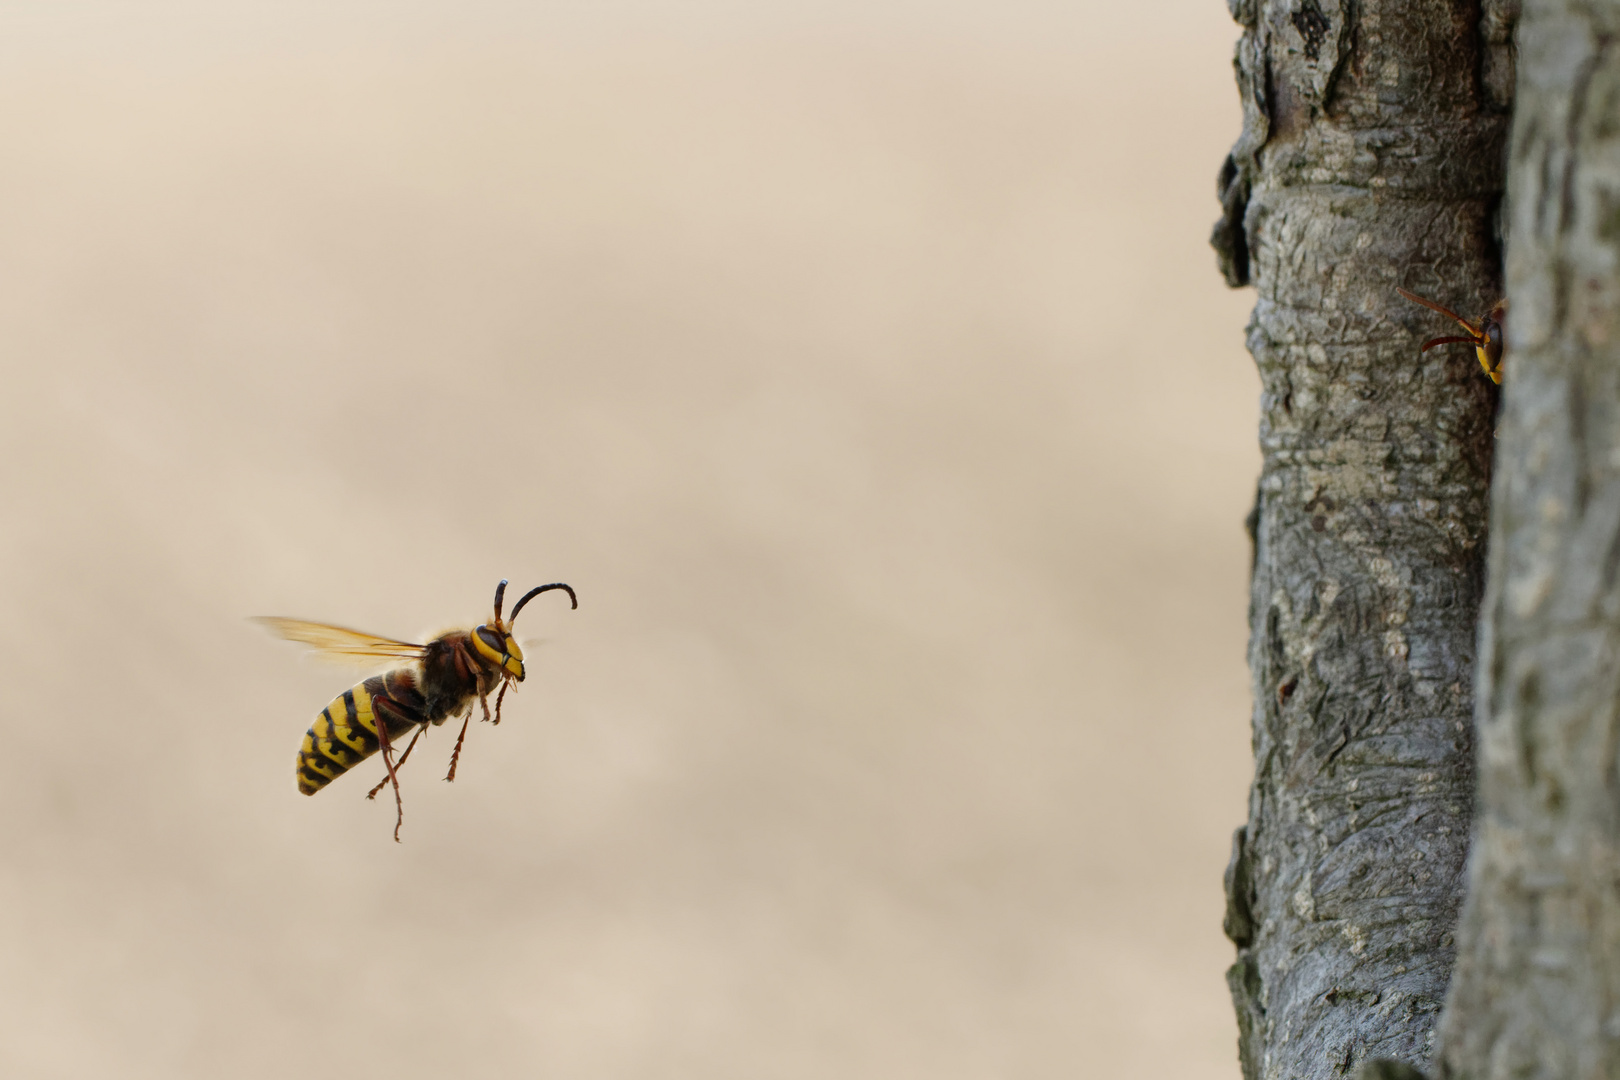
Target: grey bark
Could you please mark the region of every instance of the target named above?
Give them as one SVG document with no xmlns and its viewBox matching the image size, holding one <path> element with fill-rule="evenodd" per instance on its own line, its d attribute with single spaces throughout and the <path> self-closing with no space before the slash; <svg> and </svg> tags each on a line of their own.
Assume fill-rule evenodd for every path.
<svg viewBox="0 0 1620 1080">
<path fill-rule="evenodd" d="M 1493 503 L 1489 587 L 1481 636 L 1478 810 L 1456 972 L 1442 1027 L 1441 1075 L 1460 1078 L 1620 1077 L 1620 604 L 1620 165 L 1620 8 L 1615 3 L 1527 0 L 1520 32 L 1520 74 L 1510 170 L 1508 357 Z"/>
<path fill-rule="evenodd" d="M 1228 976 L 1238 1016 L 1244 1077 L 1285 1080 L 1345 1076 L 1371 1057 L 1424 1063 L 1448 978 L 1470 809 L 1475 624 L 1481 592 L 1495 392 L 1467 350 L 1449 346 L 1418 357 L 1418 342 L 1456 329 L 1396 296 L 1398 284 L 1473 316 L 1488 310 L 1500 287 L 1494 220 L 1502 191 L 1503 146 L 1513 83 L 1510 6 L 1436 0 L 1228 0 L 1244 30 L 1235 59 L 1245 127 L 1220 176 L 1224 216 L 1213 237 L 1228 282 L 1258 287 L 1248 341 L 1261 375 L 1263 468 L 1252 526 L 1256 544 L 1250 613 L 1255 773 L 1248 823 L 1235 834 L 1225 929 L 1239 950 Z"/>
</svg>

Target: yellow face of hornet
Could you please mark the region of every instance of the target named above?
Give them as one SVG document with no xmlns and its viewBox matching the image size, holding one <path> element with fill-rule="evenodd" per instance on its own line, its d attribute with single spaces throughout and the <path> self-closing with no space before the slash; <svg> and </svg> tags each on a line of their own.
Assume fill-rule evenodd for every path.
<svg viewBox="0 0 1620 1080">
<path fill-rule="evenodd" d="M 1500 299 L 1486 315 L 1482 316 L 1477 323 L 1465 319 L 1450 310 L 1431 300 L 1397 287 L 1397 292 L 1407 299 L 1453 319 L 1466 331 L 1466 336 L 1443 336 L 1426 341 L 1420 348 L 1420 354 L 1442 344 L 1461 343 L 1472 345 L 1485 375 L 1498 385 L 1502 382 L 1504 341 L 1504 324 L 1508 301 Z"/>
<path fill-rule="evenodd" d="M 522 649 L 504 625 L 498 623 L 494 626 L 480 623 L 471 634 L 472 645 L 481 655 L 520 682 L 525 678 Z"/>
</svg>

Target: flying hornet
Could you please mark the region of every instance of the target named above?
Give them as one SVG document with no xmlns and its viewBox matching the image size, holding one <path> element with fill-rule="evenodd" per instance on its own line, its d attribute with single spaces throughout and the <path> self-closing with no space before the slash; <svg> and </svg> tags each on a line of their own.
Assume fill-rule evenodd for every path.
<svg viewBox="0 0 1620 1080">
<path fill-rule="evenodd" d="M 507 687 L 526 678 L 522 650 L 512 634 L 512 623 L 530 599 L 552 590 L 566 591 L 575 610 L 578 600 L 569 584 L 555 583 L 534 587 L 515 603 L 509 619 L 503 619 L 502 604 L 508 581 L 502 580 L 494 592 L 493 619 L 472 629 L 448 631 L 423 644 L 405 642 L 322 623 L 279 617 L 260 617 L 256 620 L 284 638 L 311 646 L 328 656 L 345 659 L 399 659 L 410 663 L 366 679 L 337 697 L 320 712 L 305 736 L 295 762 L 299 791 L 311 796 L 380 749 L 387 773 L 366 796 L 371 799 L 391 783 L 397 804 L 394 837 L 397 843 L 404 813 L 397 775 L 427 725 L 439 726 L 452 717 L 465 717 L 453 750 L 446 780 L 453 781 L 475 701 L 482 706 L 484 721 L 492 720 L 488 696 L 497 691 L 492 722 L 498 726 Z M 412 736 L 396 763 L 393 747 L 409 732 Z"/>
<path fill-rule="evenodd" d="M 1506 310 L 1506 299 L 1497 301 L 1488 313 L 1482 316 L 1476 325 L 1437 303 L 1397 286 L 1397 291 L 1405 298 L 1451 318 L 1467 331 L 1466 336 L 1445 336 L 1432 339 L 1421 345 L 1420 354 L 1433 347 L 1453 343 L 1465 343 L 1473 346 L 1478 360 L 1485 374 L 1495 383 L 1500 384 L 1502 376 L 1503 344 L 1503 327 Z"/>
</svg>

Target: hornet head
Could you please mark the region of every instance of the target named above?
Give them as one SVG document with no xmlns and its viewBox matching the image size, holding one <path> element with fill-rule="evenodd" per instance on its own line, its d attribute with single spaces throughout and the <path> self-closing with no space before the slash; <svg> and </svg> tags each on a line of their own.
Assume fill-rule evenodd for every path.
<svg viewBox="0 0 1620 1080">
<path fill-rule="evenodd" d="M 511 631 L 512 625 L 522 608 L 537 595 L 551 590 L 562 590 L 568 592 L 572 608 L 577 608 L 577 599 L 571 587 L 560 582 L 536 587 L 520 598 L 512 608 L 510 620 L 503 620 L 502 613 L 504 593 L 508 582 L 503 579 L 495 590 L 493 619 L 474 628 L 471 634 L 472 644 L 479 654 L 507 676 L 523 682 L 525 675 L 522 651 Z"/>
</svg>

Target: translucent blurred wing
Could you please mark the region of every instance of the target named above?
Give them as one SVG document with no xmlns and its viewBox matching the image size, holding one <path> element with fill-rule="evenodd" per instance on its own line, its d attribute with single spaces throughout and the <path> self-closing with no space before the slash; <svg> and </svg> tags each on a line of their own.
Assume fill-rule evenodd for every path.
<svg viewBox="0 0 1620 1080">
<path fill-rule="evenodd" d="M 256 617 L 254 621 L 259 622 L 272 632 L 289 640 L 311 646 L 324 657 L 347 660 L 390 658 L 415 660 L 422 658 L 424 646 L 369 634 L 333 625 L 281 617 Z"/>
</svg>

